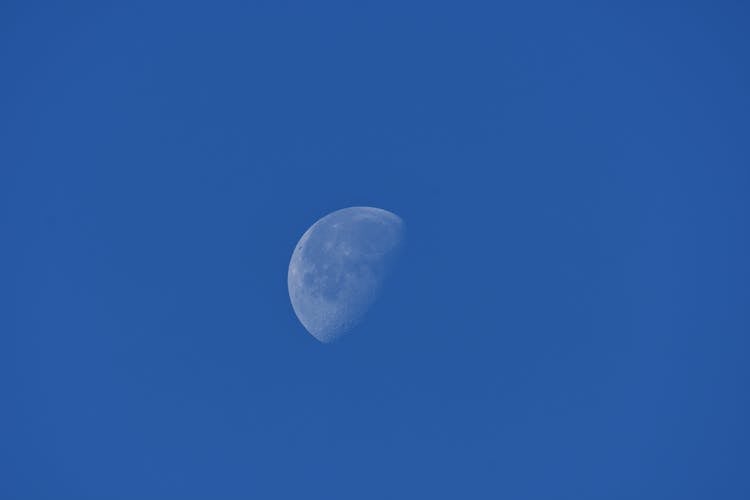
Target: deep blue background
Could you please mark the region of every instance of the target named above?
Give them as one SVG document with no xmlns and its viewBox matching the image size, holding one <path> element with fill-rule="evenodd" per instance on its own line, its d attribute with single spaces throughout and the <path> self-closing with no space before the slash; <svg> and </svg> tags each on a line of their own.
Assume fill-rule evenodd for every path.
<svg viewBox="0 0 750 500">
<path fill-rule="evenodd" d="M 275 498 L 750 499 L 750 120 L 750 15 L 743 2 L 634 4 L 529 2 L 499 5 L 284 2 L 91 4 L 4 2 L 0 11 L 0 499 L 204 499 Z M 352 205 L 374 205 L 399 213 L 410 227 L 406 252 L 388 290 L 361 327 L 336 345 L 319 345 L 293 315 L 285 287 L 288 259 L 301 232 L 326 212 Z"/>
</svg>

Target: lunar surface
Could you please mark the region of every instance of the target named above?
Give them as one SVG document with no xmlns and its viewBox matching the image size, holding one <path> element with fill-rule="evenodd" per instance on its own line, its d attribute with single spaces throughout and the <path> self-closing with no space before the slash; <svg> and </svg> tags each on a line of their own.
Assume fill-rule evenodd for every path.
<svg viewBox="0 0 750 500">
<path fill-rule="evenodd" d="M 320 219 L 303 234 L 292 255 L 288 271 L 288 287 L 291 303 L 298 318 L 305 328 L 319 341 L 326 343 L 336 340 L 358 323 L 376 299 L 403 240 L 404 224 L 400 217 L 386 210 L 370 207 L 351 207 L 336 211 Z"/>
</svg>

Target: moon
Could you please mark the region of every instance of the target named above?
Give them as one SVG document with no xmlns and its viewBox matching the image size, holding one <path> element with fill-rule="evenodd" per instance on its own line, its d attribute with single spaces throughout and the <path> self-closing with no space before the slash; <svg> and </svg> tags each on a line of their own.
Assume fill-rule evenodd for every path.
<svg viewBox="0 0 750 500">
<path fill-rule="evenodd" d="M 302 235 L 293 252 L 288 269 L 288 289 L 291 302 L 296 315 L 308 332 L 321 342 L 326 343 L 332 342 L 346 333 L 359 322 L 378 296 L 389 270 L 402 244 L 405 226 L 401 218 L 390 211 L 372 207 L 349 207 L 330 213 L 316 222 Z"/>
</svg>

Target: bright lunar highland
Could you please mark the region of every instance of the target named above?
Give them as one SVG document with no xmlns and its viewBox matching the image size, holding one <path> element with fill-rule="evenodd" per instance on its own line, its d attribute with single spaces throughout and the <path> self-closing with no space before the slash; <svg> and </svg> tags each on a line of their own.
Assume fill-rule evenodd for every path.
<svg viewBox="0 0 750 500">
<path fill-rule="evenodd" d="M 403 240 L 404 224 L 401 218 L 386 210 L 370 207 L 350 207 L 333 212 L 320 219 L 303 234 L 292 255 L 288 271 L 288 290 L 293 308 L 302 325 L 318 340 L 325 343 L 334 341 L 358 323 L 376 299 Z"/>
</svg>

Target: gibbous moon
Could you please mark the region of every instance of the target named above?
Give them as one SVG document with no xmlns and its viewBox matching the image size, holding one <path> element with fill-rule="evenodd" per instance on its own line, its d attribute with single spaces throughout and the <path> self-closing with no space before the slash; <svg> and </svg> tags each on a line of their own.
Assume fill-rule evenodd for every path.
<svg viewBox="0 0 750 500">
<path fill-rule="evenodd" d="M 317 340 L 326 343 L 336 340 L 359 322 L 377 297 L 393 260 L 403 240 L 404 224 L 400 217 L 388 211 L 372 207 L 350 207 L 333 212 L 320 219 L 303 234 L 292 255 L 288 271 L 288 289 L 292 306 L 301 323 Z"/>
</svg>

